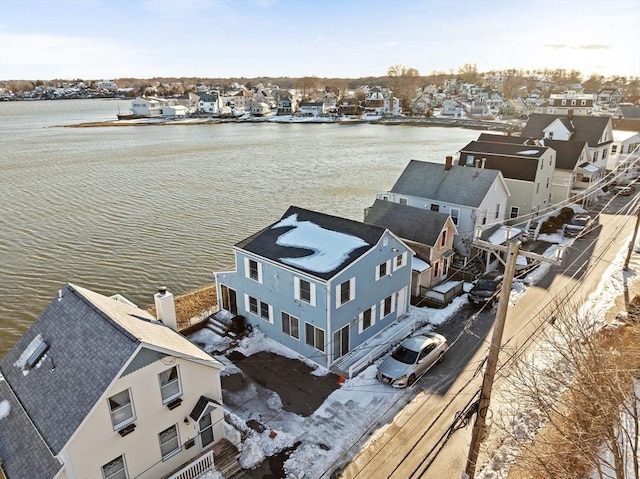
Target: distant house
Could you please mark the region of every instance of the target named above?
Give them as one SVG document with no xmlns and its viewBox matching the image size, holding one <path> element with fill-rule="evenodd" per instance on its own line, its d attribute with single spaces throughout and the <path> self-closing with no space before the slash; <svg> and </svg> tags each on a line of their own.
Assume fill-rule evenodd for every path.
<svg viewBox="0 0 640 479">
<path fill-rule="evenodd" d="M 218 92 L 210 92 L 208 93 L 202 94 L 199 96 L 198 107 L 198 111 L 203 113 L 220 114 L 223 109 L 223 101 L 221 97 Z"/>
<path fill-rule="evenodd" d="M 301 116 L 319 116 L 325 113 L 325 106 L 323 102 L 319 101 L 315 102 L 309 101 L 304 101 L 300 103 L 297 113 Z"/>
<path fill-rule="evenodd" d="M 427 289 L 437 285 L 447 279 L 449 267 L 454 254 L 453 247 L 453 239 L 458 232 L 450 216 L 446 214 L 376 199 L 373 205 L 365 210 L 364 222 L 375 224 L 386 228 L 402 239 L 415 253 L 412 263 L 412 297 L 420 296 Z"/>
<path fill-rule="evenodd" d="M 342 99 L 338 105 L 338 113 L 342 115 L 349 116 L 360 116 L 362 113 L 362 108 L 359 102 L 354 96 L 350 98 Z"/>
<path fill-rule="evenodd" d="M 556 161 L 556 152 L 548 147 L 489 142 L 472 141 L 460 150 L 459 165 L 474 169 L 478 167 L 501 171 L 510 194 L 506 205 L 509 219 L 514 220 L 522 216 L 533 216 L 550 207 L 551 203 L 551 187 Z M 495 219 L 505 220 L 496 210 Z"/>
<path fill-rule="evenodd" d="M 586 141 L 589 148 L 591 167 L 594 171 L 591 175 L 591 180 L 596 181 L 605 175 L 611 146 L 613 142 L 613 132 L 611 118 L 607 117 L 574 115 L 570 109 L 566 115 L 531 114 L 521 133 L 521 137 L 540 139 Z"/>
<path fill-rule="evenodd" d="M 284 96 L 277 101 L 277 115 L 291 115 L 295 113 L 296 109 L 296 104 L 294 100 L 290 97 Z"/>
<path fill-rule="evenodd" d="M 611 146 L 611 154 L 607 166 L 607 170 L 614 170 L 628 167 L 634 164 L 637 164 L 640 159 L 640 123 L 637 131 L 613 130 L 613 142 Z"/>
<path fill-rule="evenodd" d="M 211 468 L 213 461 L 211 446 L 224 438 L 224 423 L 220 375 L 223 365 L 172 329 L 120 296 L 108 297 L 68 283 L 0 363 L 0 457 L 2 468 L 9 479 L 98 478 L 161 478 L 195 459 L 194 470 Z M 173 296 L 165 292 L 156 294 L 156 304 L 168 323 L 175 325 L 175 312 L 172 320 Z"/>
<path fill-rule="evenodd" d="M 427 114 L 432 107 L 431 99 L 430 95 L 426 94 L 421 94 L 412 102 L 410 109 L 412 115 L 421 116 L 427 115 Z"/>
<path fill-rule="evenodd" d="M 253 103 L 250 110 L 252 116 L 260 117 L 268 115 L 270 112 L 270 108 L 268 104 L 261 102 L 259 103 Z"/>
<path fill-rule="evenodd" d="M 451 99 L 443 100 L 442 106 L 441 115 L 445 116 L 462 117 L 462 108 L 456 100 Z"/>
<path fill-rule="evenodd" d="M 155 97 L 138 97 L 132 101 L 131 110 L 132 115 L 143 117 L 159 117 L 163 115 L 163 108 L 170 103 L 167 100 Z"/>
<path fill-rule="evenodd" d="M 395 235 L 382 227 L 341 218 L 292 206 L 278 221 L 235 245 L 235 270 L 215 273 L 218 294 L 222 316 L 243 316 L 246 322 L 277 342 L 323 367 L 330 368 L 348 353 L 408 312 L 412 251 Z"/>
<path fill-rule="evenodd" d="M 589 115 L 594 111 L 595 97 L 597 95 L 580 93 L 572 90 L 568 90 L 560 94 L 551 94 L 548 101 L 547 112 L 548 114 L 557 115 L 567 115 L 570 109 L 574 115 Z"/>
<path fill-rule="evenodd" d="M 443 213 L 449 215 L 458 231 L 458 235 L 454 238 L 454 248 L 464 255 L 470 254 L 468 247 L 479 230 L 485 229 L 492 224 L 504 222 L 509 190 L 500 171 L 481 168 L 466 168 L 453 164 L 453 157 L 447 157 L 444 164 L 411 160 L 390 191 L 376 193 L 376 199 L 378 199 Z"/>
</svg>

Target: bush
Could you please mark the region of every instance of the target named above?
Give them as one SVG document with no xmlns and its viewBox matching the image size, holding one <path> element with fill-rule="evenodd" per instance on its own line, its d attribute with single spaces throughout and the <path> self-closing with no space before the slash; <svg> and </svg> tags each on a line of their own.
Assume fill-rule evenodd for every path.
<svg viewBox="0 0 640 479">
<path fill-rule="evenodd" d="M 563 223 L 569 223 L 573 217 L 575 213 L 573 209 L 569 207 L 563 207 L 560 212 L 559 216 L 557 217 L 561 218 Z"/>
<path fill-rule="evenodd" d="M 559 216 L 549 217 L 541 226 L 540 232 L 544 234 L 552 234 L 556 232 L 564 223 L 563 219 Z"/>
</svg>

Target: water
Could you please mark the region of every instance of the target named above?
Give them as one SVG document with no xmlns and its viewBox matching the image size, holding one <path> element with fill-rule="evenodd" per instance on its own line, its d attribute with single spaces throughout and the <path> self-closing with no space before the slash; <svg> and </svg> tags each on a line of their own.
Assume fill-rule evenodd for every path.
<svg viewBox="0 0 640 479">
<path fill-rule="evenodd" d="M 478 137 L 477 131 L 463 129 L 373 125 L 239 123 L 235 124 L 82 128 L 67 128 L 59 126 L 114 119 L 118 111 L 128 111 L 129 100 L 64 100 L 58 101 L 0 102 L 0 358 L 11 347 L 67 281 L 108 295 L 120 293 L 143 308 L 149 305 L 158 286 L 165 285 L 176 295 L 213 283 L 212 272 L 233 268 L 232 245 L 278 219 L 291 204 L 361 221 L 364 208 L 371 204 L 377 191 L 389 190 L 410 159 L 441 161 Z"/>
</svg>

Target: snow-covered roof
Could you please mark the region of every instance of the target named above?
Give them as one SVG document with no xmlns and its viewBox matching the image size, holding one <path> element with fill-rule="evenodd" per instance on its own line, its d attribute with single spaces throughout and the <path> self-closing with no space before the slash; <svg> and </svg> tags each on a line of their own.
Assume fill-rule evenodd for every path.
<svg viewBox="0 0 640 479">
<path fill-rule="evenodd" d="M 489 243 L 498 245 L 504 243 L 508 240 L 514 238 L 522 232 L 520 229 L 512 227 L 506 226 L 501 226 L 497 229 L 491 234 L 487 240 Z"/>
<path fill-rule="evenodd" d="M 422 273 L 431 267 L 429 264 L 419 258 L 414 256 L 412 262 L 412 270 Z"/>
</svg>

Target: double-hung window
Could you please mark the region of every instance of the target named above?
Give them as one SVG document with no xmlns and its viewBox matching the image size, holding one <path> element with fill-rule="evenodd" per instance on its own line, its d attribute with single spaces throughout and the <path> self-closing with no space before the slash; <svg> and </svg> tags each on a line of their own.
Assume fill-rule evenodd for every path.
<svg viewBox="0 0 640 479">
<path fill-rule="evenodd" d="M 294 298 L 309 304 L 315 307 L 316 299 L 316 295 L 315 284 L 303 279 L 294 276 Z"/>
<path fill-rule="evenodd" d="M 244 257 L 245 272 L 245 276 L 262 284 L 262 264 L 252 259 Z"/>
<path fill-rule="evenodd" d="M 170 427 L 159 433 L 159 441 L 162 458 L 164 461 L 175 454 L 180 451 L 180 443 L 176 424 Z"/>
<path fill-rule="evenodd" d="M 396 270 L 405 266 L 407 261 L 407 252 L 403 252 L 395 257 L 394 259 L 393 266 L 393 270 L 396 271 Z"/>
<path fill-rule="evenodd" d="M 336 286 L 336 307 L 339 307 L 348 302 L 355 299 L 355 278 L 352 278 Z"/>
<path fill-rule="evenodd" d="M 324 330 L 320 329 L 309 323 L 305 323 L 305 338 L 306 344 L 324 352 L 325 350 L 325 334 Z"/>
<path fill-rule="evenodd" d="M 108 402 L 111 419 L 114 430 L 120 429 L 135 420 L 135 415 L 132 401 L 130 388 L 108 398 Z"/>
<path fill-rule="evenodd" d="M 393 312 L 394 310 L 394 305 L 395 307 L 393 300 L 395 295 L 391 295 L 381 301 L 380 307 L 381 309 L 381 313 L 380 315 L 381 319 L 387 316 Z"/>
<path fill-rule="evenodd" d="M 391 260 L 389 260 L 385 262 L 380 264 L 376 267 L 376 278 L 375 276 L 376 281 L 390 274 L 391 272 Z"/>
<path fill-rule="evenodd" d="M 103 479 L 128 479 L 128 475 L 125 462 L 123 454 L 108 463 L 102 466 L 102 475 Z"/>
<path fill-rule="evenodd" d="M 361 333 L 363 332 L 375 324 L 376 307 L 374 306 L 364 311 L 359 314 L 359 332 Z"/>
<path fill-rule="evenodd" d="M 165 404 L 181 396 L 182 394 L 178 368 L 179 367 L 175 366 L 159 374 L 160 387 L 163 404 Z"/>
</svg>

